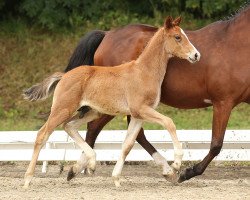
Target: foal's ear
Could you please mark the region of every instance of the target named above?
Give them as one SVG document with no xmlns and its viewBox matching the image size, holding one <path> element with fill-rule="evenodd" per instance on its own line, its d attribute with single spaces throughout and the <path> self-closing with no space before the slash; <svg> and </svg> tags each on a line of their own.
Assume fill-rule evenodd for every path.
<svg viewBox="0 0 250 200">
<path fill-rule="evenodd" d="M 164 23 L 164 27 L 167 29 L 169 29 L 173 27 L 173 18 L 170 16 L 168 16 L 165 21 Z"/>
<path fill-rule="evenodd" d="M 175 26 L 179 26 L 179 24 L 180 24 L 182 20 L 181 16 L 177 17 L 173 22 L 174 27 Z"/>
</svg>

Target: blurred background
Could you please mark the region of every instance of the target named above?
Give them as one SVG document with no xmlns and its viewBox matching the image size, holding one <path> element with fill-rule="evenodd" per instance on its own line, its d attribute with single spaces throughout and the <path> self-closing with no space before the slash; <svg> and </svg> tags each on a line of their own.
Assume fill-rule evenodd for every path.
<svg viewBox="0 0 250 200">
<path fill-rule="evenodd" d="M 170 14 L 175 17 L 181 15 L 183 19 L 182 27 L 186 29 L 193 30 L 200 28 L 218 20 L 225 20 L 236 13 L 241 7 L 245 5 L 245 0 L 136 0 L 47 0 L 0 0 L 0 130 L 36 130 L 44 123 L 44 119 L 40 119 L 40 115 L 49 111 L 51 104 L 51 98 L 44 102 L 37 102 L 33 103 L 24 101 L 21 96 L 22 90 L 42 80 L 47 76 L 56 71 L 63 71 L 73 51 L 81 37 L 88 31 L 96 29 L 107 30 L 133 23 L 143 23 L 157 26 L 161 26 L 165 17 Z M 171 108 L 167 106 L 161 105 L 159 109 L 161 113 L 169 116 L 174 119 L 178 129 L 211 129 L 212 115 L 212 108 L 189 110 L 183 110 Z M 250 106 L 243 104 L 235 108 L 229 122 L 228 129 L 250 129 Z M 126 129 L 126 121 L 124 117 L 119 117 L 108 125 L 105 129 Z M 147 129 L 162 129 L 158 126 L 153 124 L 147 124 L 143 127 Z"/>
</svg>

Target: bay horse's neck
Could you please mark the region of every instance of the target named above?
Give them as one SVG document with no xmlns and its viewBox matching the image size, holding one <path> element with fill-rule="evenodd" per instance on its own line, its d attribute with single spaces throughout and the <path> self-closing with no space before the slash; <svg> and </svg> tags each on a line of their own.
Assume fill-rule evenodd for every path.
<svg viewBox="0 0 250 200">
<path fill-rule="evenodd" d="M 245 28 L 245 30 L 248 26 L 249 28 L 250 12 L 250 5 L 249 5 L 240 12 L 234 16 L 234 17 L 229 20 L 228 19 L 229 27 L 231 30 L 234 29 L 237 31 L 239 31 L 239 29 Z"/>
<path fill-rule="evenodd" d="M 148 43 L 142 53 L 138 58 L 136 61 L 137 67 L 148 72 L 149 73 L 153 74 L 157 77 L 163 80 L 164 76 L 166 72 L 167 63 L 171 55 L 164 49 L 166 37 L 164 37 L 164 28 L 160 28 L 154 35 Z"/>
</svg>

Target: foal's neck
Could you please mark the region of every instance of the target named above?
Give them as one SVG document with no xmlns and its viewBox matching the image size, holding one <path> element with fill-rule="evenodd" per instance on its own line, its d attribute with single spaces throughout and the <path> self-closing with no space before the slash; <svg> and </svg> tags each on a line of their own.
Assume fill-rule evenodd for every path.
<svg viewBox="0 0 250 200">
<path fill-rule="evenodd" d="M 162 81 L 165 75 L 168 61 L 171 56 L 164 48 L 165 41 L 164 34 L 164 28 L 160 28 L 154 35 L 149 42 L 141 54 L 136 61 L 137 67 L 145 71 L 150 73 L 155 76 L 161 79 L 161 81 Z"/>
</svg>

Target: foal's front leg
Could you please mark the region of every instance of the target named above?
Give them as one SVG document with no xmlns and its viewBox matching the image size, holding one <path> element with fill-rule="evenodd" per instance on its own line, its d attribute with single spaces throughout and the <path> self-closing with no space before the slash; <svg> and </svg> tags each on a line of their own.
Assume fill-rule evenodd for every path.
<svg viewBox="0 0 250 200">
<path fill-rule="evenodd" d="M 174 162 L 172 165 L 173 168 L 177 171 L 179 171 L 180 170 L 183 154 L 182 146 L 177 137 L 176 132 L 176 128 L 171 118 L 165 116 L 159 113 L 152 108 L 147 106 L 144 106 L 141 110 L 140 114 L 143 119 L 149 122 L 157 123 L 161 125 L 168 130 L 172 139 L 174 148 Z M 163 174 L 166 178 L 172 182 L 176 182 L 178 180 L 174 180 L 177 178 L 176 173 L 171 170 L 167 170 L 166 173 L 167 174 Z"/>
<path fill-rule="evenodd" d="M 131 117 L 131 120 L 128 127 L 127 135 L 123 143 L 122 147 L 122 151 L 120 157 L 117 162 L 114 168 L 112 175 L 116 187 L 120 187 L 120 177 L 121 173 L 126 157 L 132 148 L 135 142 L 137 136 L 142 126 L 142 121 L 138 119 Z"/>
<path fill-rule="evenodd" d="M 78 131 L 81 125 L 88 122 L 98 118 L 99 117 L 99 113 L 93 110 L 90 110 L 89 112 L 85 114 L 83 118 L 79 118 L 79 114 L 75 116 L 66 123 L 64 125 L 64 129 L 69 135 L 77 144 L 81 149 L 83 151 L 80 158 L 77 162 L 77 163 L 72 166 L 69 171 L 68 174 L 67 180 L 69 181 L 82 171 L 87 168 L 88 168 L 88 173 L 91 174 L 95 171 L 96 163 L 96 155 L 94 151 L 84 140 L 81 136 Z"/>
</svg>

